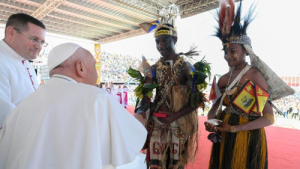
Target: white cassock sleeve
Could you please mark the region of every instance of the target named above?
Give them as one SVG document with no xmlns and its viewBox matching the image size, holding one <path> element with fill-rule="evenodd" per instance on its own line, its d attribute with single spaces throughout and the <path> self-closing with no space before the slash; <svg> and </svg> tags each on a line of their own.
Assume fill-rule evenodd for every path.
<svg viewBox="0 0 300 169">
<path fill-rule="evenodd" d="M 67 169 L 102 169 L 109 165 L 114 167 L 130 163 L 136 158 L 143 146 L 146 140 L 147 132 L 144 126 L 137 120 L 121 105 L 110 95 L 104 90 L 94 87 L 86 86 L 82 84 L 56 85 L 49 85 L 45 84 L 27 98 L 15 109 L 7 116 L 2 132 L 0 132 L 0 169 L 5 167 L 15 169 L 15 168 L 38 169 L 44 168 Z"/>
<path fill-rule="evenodd" d="M 0 65 L 0 128 L 2 127 L 5 119 L 8 113 L 10 113 L 10 111 L 16 107 L 11 101 L 11 90 L 10 83 L 8 77 L 8 76 L 5 69 Z"/>
<path fill-rule="evenodd" d="M 104 129 L 103 133 L 110 131 L 110 137 L 111 135 L 110 141 L 111 151 L 110 149 L 111 162 L 108 163 L 113 166 L 117 166 L 129 163 L 134 160 L 141 150 L 146 140 L 147 134 L 145 127 L 137 120 L 120 104 L 111 96 L 107 94 L 107 104 L 105 108 L 108 113 L 108 126 L 111 128 Z M 102 145 L 103 150 L 107 149 L 107 145 Z M 103 124 L 103 118 L 101 118 L 99 124 Z M 102 154 L 102 158 L 103 157 L 109 154 Z M 104 159 L 103 165 L 107 164 Z M 103 103 L 103 100 L 99 101 Z M 104 151 L 104 153 L 108 151 Z"/>
</svg>

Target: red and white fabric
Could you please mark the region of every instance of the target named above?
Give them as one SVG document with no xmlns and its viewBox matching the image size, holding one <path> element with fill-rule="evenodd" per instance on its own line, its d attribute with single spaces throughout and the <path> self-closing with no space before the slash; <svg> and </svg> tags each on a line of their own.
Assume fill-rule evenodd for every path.
<svg viewBox="0 0 300 169">
<path fill-rule="evenodd" d="M 209 96 L 209 100 L 212 100 L 213 104 L 221 97 L 221 93 L 218 87 L 216 80 L 216 76 L 214 76 L 213 82 L 211 88 L 210 94 Z"/>
</svg>

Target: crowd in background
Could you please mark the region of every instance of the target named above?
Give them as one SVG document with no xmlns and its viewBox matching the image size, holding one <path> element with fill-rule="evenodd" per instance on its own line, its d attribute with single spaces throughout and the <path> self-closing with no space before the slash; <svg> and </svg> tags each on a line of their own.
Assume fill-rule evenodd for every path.
<svg viewBox="0 0 300 169">
<path fill-rule="evenodd" d="M 129 56 L 125 56 L 114 54 L 113 54 L 102 52 L 100 56 L 101 62 L 101 81 L 104 82 L 111 82 L 109 81 L 118 82 L 130 82 L 134 80 L 127 74 L 127 70 L 128 70 L 130 66 L 135 69 L 140 65 L 141 61 L 141 59 L 139 59 L 133 58 Z"/>
<path fill-rule="evenodd" d="M 277 100 L 274 102 L 275 104 L 278 108 L 283 114 L 284 118 L 289 119 L 287 118 L 295 119 L 299 119 L 300 121 L 300 92 L 298 92 L 295 94 L 290 96 Z M 277 114 L 279 113 L 275 111 L 275 114 Z"/>
<path fill-rule="evenodd" d="M 136 101 L 136 98 L 134 94 L 134 90 L 138 83 L 137 81 L 133 79 L 126 73 L 130 66 L 134 69 L 137 69 L 141 62 L 141 58 L 135 58 L 127 55 L 109 54 L 111 53 L 102 52 L 100 56 L 101 60 L 101 80 L 102 84 L 103 84 L 101 88 L 103 88 L 115 96 L 116 95 L 123 92 L 124 85 L 117 85 L 122 83 L 126 85 L 128 93 L 128 105 L 135 105 Z M 297 92 L 295 95 L 289 96 L 282 99 L 276 100 L 274 103 L 284 115 L 285 118 L 300 119 L 300 92 Z M 153 59 L 147 58 L 150 64 L 154 64 L 157 59 Z M 277 116 L 279 114 L 275 111 L 274 111 Z M 117 82 L 118 84 L 113 84 Z M 118 96 L 115 97 L 118 98 Z"/>
<path fill-rule="evenodd" d="M 112 54 L 104 52 L 103 51 L 100 55 L 101 63 L 101 82 L 108 82 L 112 81 L 115 83 L 136 82 L 135 80 L 130 77 L 127 73 L 127 71 L 131 66 L 133 69 L 137 69 L 141 62 L 142 57 L 138 58 L 132 57 L 128 55 L 124 55 Z M 150 63 L 156 62 L 155 61 L 155 59 L 153 59 L 147 58 Z"/>
<path fill-rule="evenodd" d="M 116 98 L 118 102 L 124 106 L 125 108 L 129 105 L 135 105 L 136 101 L 136 96 L 135 98 L 134 89 L 138 86 L 134 84 L 119 84 L 121 83 L 115 84 L 112 81 L 110 82 L 101 83 L 97 86 L 105 90 L 111 95 L 115 98 Z"/>
<path fill-rule="evenodd" d="M 123 93 L 124 89 L 123 89 L 125 85 L 126 87 L 125 91 L 128 91 L 128 105 L 135 105 L 136 101 L 136 98 L 134 94 L 134 90 L 138 84 L 139 82 L 129 76 L 127 72 L 129 68 L 130 67 L 134 69 L 137 69 L 141 63 L 142 57 L 138 58 L 132 57 L 128 55 L 111 54 L 109 53 L 103 52 L 100 54 L 101 64 L 101 84 L 99 84 L 99 87 L 104 89 L 115 97 L 119 102 L 119 98 L 118 93 Z M 153 64 L 158 60 L 156 59 L 147 58 L 150 64 Z M 123 103 L 121 104 L 124 104 L 124 100 Z"/>
</svg>

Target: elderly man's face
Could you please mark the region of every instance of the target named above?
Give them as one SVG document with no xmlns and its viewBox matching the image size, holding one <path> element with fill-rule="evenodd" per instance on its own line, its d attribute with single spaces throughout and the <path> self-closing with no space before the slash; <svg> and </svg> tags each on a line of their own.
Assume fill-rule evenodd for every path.
<svg viewBox="0 0 300 169">
<path fill-rule="evenodd" d="M 42 45 L 39 43 L 35 43 L 30 39 L 37 39 L 40 41 L 45 41 L 45 29 L 42 28 L 34 24 L 30 23 L 28 23 L 28 29 L 23 31 L 21 30 L 20 31 L 24 33 L 21 33 L 16 30 L 13 31 L 15 32 L 14 34 L 11 47 L 21 56 L 25 59 L 27 60 L 36 59 L 40 52 L 42 48 Z M 18 28 L 16 29 L 20 29 L 21 28 Z"/>
<path fill-rule="evenodd" d="M 86 63 L 87 67 L 87 72 L 85 80 L 86 80 L 86 84 L 88 84 L 96 86 L 97 84 L 98 75 L 97 73 L 96 66 L 96 62 L 94 58 L 90 52 L 86 51 L 87 55 L 86 60 L 87 58 L 86 62 L 87 61 Z"/>
</svg>

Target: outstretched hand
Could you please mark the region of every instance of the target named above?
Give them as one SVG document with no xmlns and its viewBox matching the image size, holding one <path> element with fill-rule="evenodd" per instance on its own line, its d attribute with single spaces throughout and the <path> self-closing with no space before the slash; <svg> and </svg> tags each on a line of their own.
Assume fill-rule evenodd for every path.
<svg viewBox="0 0 300 169">
<path fill-rule="evenodd" d="M 222 122 L 218 124 L 220 124 L 220 127 L 215 127 L 217 131 L 224 132 L 231 132 L 231 125 L 230 125 L 227 123 Z"/>
<path fill-rule="evenodd" d="M 204 122 L 205 127 L 206 131 L 212 132 L 216 132 L 217 131 L 215 125 L 212 124 L 207 122 Z"/>
<path fill-rule="evenodd" d="M 216 131 L 223 132 L 231 132 L 231 125 L 228 124 L 220 121 L 220 122 L 217 123 L 220 124 L 216 126 L 216 125 L 206 122 L 204 122 L 205 127 L 207 131 L 212 132 L 218 132 Z"/>
</svg>

